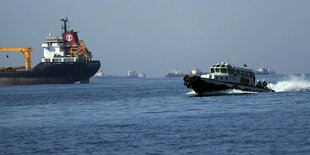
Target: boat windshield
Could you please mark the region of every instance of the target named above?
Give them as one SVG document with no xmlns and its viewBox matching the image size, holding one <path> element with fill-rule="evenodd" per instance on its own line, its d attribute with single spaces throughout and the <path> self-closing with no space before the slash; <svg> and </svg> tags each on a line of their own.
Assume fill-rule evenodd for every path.
<svg viewBox="0 0 310 155">
<path fill-rule="evenodd" d="M 253 74 L 253 72 L 249 72 L 249 77 L 252 78 Z"/>
<path fill-rule="evenodd" d="M 227 72 L 226 68 L 221 68 L 221 73 L 227 73 Z"/>
<path fill-rule="evenodd" d="M 241 71 L 241 76 L 244 76 L 244 71 Z"/>
<path fill-rule="evenodd" d="M 214 73 L 214 68 L 211 68 L 211 73 Z"/>
</svg>

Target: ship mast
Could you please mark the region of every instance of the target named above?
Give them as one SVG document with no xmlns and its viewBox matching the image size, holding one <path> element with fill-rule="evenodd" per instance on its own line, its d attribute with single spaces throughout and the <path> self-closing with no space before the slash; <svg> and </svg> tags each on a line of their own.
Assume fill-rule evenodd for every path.
<svg viewBox="0 0 310 155">
<path fill-rule="evenodd" d="M 64 23 L 64 25 L 60 28 L 64 29 L 64 33 L 67 33 L 67 24 L 68 18 L 66 17 L 67 18 L 63 17 L 62 17 L 61 21 L 65 22 Z"/>
<path fill-rule="evenodd" d="M 63 31 L 62 36 L 65 41 L 65 33 L 67 33 L 67 27 L 68 17 L 64 18 L 66 17 L 62 17 L 61 20 L 63 22 L 63 26 L 62 24 L 61 29 L 63 29 Z M 64 52 L 66 56 L 69 50 L 69 47 L 65 46 L 64 48 Z"/>
</svg>

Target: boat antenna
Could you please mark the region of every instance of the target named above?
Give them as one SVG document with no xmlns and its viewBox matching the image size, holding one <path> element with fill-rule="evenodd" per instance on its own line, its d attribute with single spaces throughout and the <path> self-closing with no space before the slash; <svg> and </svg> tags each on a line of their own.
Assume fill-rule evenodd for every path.
<svg viewBox="0 0 310 155">
<path fill-rule="evenodd" d="M 233 64 L 237 63 L 236 62 L 236 52 L 233 48 Z"/>
</svg>

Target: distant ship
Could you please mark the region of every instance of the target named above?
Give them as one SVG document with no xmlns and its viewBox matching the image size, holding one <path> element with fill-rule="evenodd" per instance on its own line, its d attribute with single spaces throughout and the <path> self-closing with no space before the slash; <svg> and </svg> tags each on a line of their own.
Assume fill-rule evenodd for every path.
<svg viewBox="0 0 310 155">
<path fill-rule="evenodd" d="M 199 76 L 204 73 L 200 70 L 196 68 L 194 70 L 193 68 L 190 72 L 190 75 L 197 76 Z"/>
<path fill-rule="evenodd" d="M 129 70 L 128 73 L 128 78 L 138 78 L 138 74 L 134 71 L 136 70 Z"/>
<path fill-rule="evenodd" d="M 102 77 L 103 76 L 103 72 L 102 71 L 98 71 L 94 76 L 98 77 Z"/>
<path fill-rule="evenodd" d="M 138 77 L 141 78 L 146 78 L 146 74 L 141 72 L 141 73 L 138 74 Z"/>
<path fill-rule="evenodd" d="M 62 18 L 61 20 L 64 24 L 62 27 L 63 31 L 62 35 L 57 37 L 52 37 L 51 33 L 45 40 L 45 43 L 41 44 L 44 50 L 44 55 L 41 62 L 31 69 L 31 59 L 30 52 L 33 50 L 30 48 L 26 49 L 22 48 L 0 48 L 0 51 L 18 51 L 22 53 L 25 58 L 26 66 L 24 67 L 11 67 L 0 69 L 0 85 L 17 85 L 40 84 L 49 84 L 70 83 L 74 83 L 78 81 L 81 83 L 88 83 L 90 78 L 97 72 L 100 67 L 100 61 L 96 60 L 92 60 L 92 55 L 86 46 L 83 40 L 79 40 L 78 36 L 76 31 L 71 30 L 67 30 L 67 18 Z"/>
<path fill-rule="evenodd" d="M 183 73 L 177 69 L 176 69 L 174 70 L 173 70 L 170 72 L 166 74 L 165 73 L 165 77 L 183 77 L 187 74 Z"/>
<path fill-rule="evenodd" d="M 135 70 L 129 70 L 128 72 L 128 76 L 126 77 L 131 78 L 146 78 L 146 75 L 145 74 L 141 72 L 142 73 L 136 73 Z"/>
<path fill-rule="evenodd" d="M 276 72 L 272 70 L 270 70 L 266 67 L 262 66 L 263 67 L 259 67 L 257 71 L 254 73 L 257 75 L 271 75 L 276 74 Z"/>
</svg>

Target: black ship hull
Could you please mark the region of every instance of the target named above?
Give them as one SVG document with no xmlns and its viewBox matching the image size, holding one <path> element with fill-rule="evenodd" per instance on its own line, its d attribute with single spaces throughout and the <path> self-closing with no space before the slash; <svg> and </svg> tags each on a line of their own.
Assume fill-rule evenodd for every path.
<svg viewBox="0 0 310 155">
<path fill-rule="evenodd" d="M 19 70 L 13 71 L 0 71 L 0 86 L 13 85 L 18 85 L 41 84 L 55 84 L 70 83 L 74 83 L 79 81 L 82 83 L 88 83 L 90 78 L 99 70 L 100 66 L 100 61 L 89 61 L 85 62 L 42 62 L 35 66 L 33 69 L 29 70 L 17 71 Z"/>
</svg>

